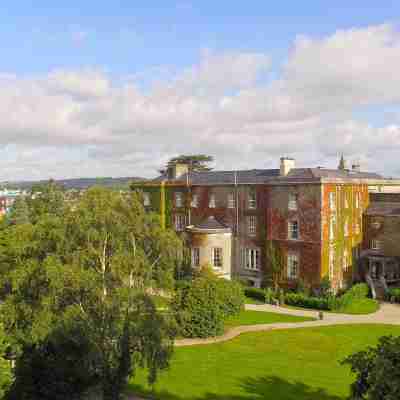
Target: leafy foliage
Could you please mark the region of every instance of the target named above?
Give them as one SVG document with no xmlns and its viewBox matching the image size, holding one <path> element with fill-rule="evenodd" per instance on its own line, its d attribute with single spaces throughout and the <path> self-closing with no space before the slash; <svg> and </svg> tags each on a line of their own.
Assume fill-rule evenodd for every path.
<svg viewBox="0 0 400 400">
<path fill-rule="evenodd" d="M 398 303 L 400 303 L 400 288 L 390 288 L 387 296 L 388 300 Z"/>
<path fill-rule="evenodd" d="M 137 364 L 148 366 L 150 382 L 155 380 L 159 369 L 166 367 L 172 350 L 172 341 L 175 334 L 174 325 L 167 315 L 158 314 L 151 297 L 147 294 L 150 287 L 166 288 L 172 286 L 175 266 L 178 261 L 182 243 L 173 231 L 162 229 L 158 216 L 145 213 L 138 196 L 133 193 L 127 196 L 99 187 L 88 190 L 77 203 L 73 210 L 66 207 L 57 188 L 53 186 L 39 189 L 40 194 L 29 203 L 32 223 L 12 226 L 0 232 L 0 265 L 2 272 L 0 283 L 0 293 L 2 297 L 4 326 L 22 360 L 36 360 L 55 332 L 64 324 L 84 326 L 85 338 L 96 351 L 96 369 L 100 378 L 104 399 L 118 399 L 128 376 L 134 372 Z M 86 360 L 90 353 L 82 353 L 82 360 Z"/>
<path fill-rule="evenodd" d="M 356 380 L 351 386 L 351 399 L 386 400 L 394 400 L 400 398 L 400 337 L 387 336 L 383 336 L 376 347 L 370 347 L 366 350 L 353 354 L 342 362 L 350 365 L 352 372 L 356 374 Z"/>
<path fill-rule="evenodd" d="M 206 275 L 197 277 L 193 280 L 192 284 L 188 284 L 177 291 L 172 303 L 172 308 L 179 327 L 179 333 L 185 337 L 203 337 L 216 336 L 222 334 L 224 330 L 224 320 L 230 316 L 239 314 L 244 309 L 244 296 L 242 288 L 239 283 L 217 278 L 214 276 Z"/>
<path fill-rule="evenodd" d="M 329 298 L 317 297 L 309 297 L 304 294 L 300 293 L 286 293 L 285 298 L 285 303 L 288 305 L 307 308 L 322 310 L 330 310 L 330 305 Z"/>
<path fill-rule="evenodd" d="M 180 155 L 169 160 L 166 166 L 167 169 L 170 166 L 178 163 L 183 164 L 187 164 L 189 167 L 189 171 L 210 171 L 212 168 L 207 165 L 215 159 L 211 156 L 202 154 L 196 154 L 194 155 Z M 165 172 L 165 169 L 161 169 L 160 172 L 163 173 Z"/>
<path fill-rule="evenodd" d="M 266 291 L 262 289 L 251 287 L 245 287 L 244 290 L 245 296 L 250 298 L 264 302 L 266 302 Z"/>
<path fill-rule="evenodd" d="M 12 377 L 10 361 L 6 359 L 9 346 L 6 336 L 3 329 L 2 325 L 0 323 L 0 399 L 2 399 L 4 395 L 7 391 L 12 382 Z"/>
</svg>

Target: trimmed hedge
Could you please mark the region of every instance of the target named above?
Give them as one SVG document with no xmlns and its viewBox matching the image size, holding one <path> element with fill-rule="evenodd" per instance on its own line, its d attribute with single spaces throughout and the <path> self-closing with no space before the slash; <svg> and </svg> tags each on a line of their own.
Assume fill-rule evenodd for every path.
<svg viewBox="0 0 400 400">
<path fill-rule="evenodd" d="M 224 321 L 227 317 L 238 314 L 244 307 L 244 297 L 242 288 L 239 283 L 212 277 L 199 277 L 194 279 L 191 285 L 187 285 L 177 290 L 172 302 L 171 307 L 179 327 L 179 333 L 185 337 L 197 337 L 202 338 L 221 335 L 224 331 Z"/>
<path fill-rule="evenodd" d="M 392 288 L 390 289 L 389 289 L 387 297 L 388 297 L 388 300 L 393 301 L 397 303 L 400 303 L 400 288 Z"/>
<path fill-rule="evenodd" d="M 319 297 L 309 297 L 302 293 L 287 293 L 285 296 L 285 303 L 292 306 L 308 308 L 322 310 L 330 310 L 330 299 L 325 297 L 317 298 Z"/>
<path fill-rule="evenodd" d="M 251 287 L 246 287 L 245 289 L 244 287 L 244 292 L 245 296 L 250 298 L 264 302 L 266 301 L 266 295 L 265 290 L 257 288 Z"/>
</svg>

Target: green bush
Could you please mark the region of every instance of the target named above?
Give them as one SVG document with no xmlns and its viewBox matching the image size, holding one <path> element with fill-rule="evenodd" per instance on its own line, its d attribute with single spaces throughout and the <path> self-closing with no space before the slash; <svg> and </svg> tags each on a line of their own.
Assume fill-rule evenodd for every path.
<svg viewBox="0 0 400 400">
<path fill-rule="evenodd" d="M 304 294 L 300 293 L 294 293 L 292 292 L 285 295 L 285 303 L 288 305 L 300 307 L 316 309 L 321 310 L 330 310 L 329 298 L 309 297 Z"/>
<path fill-rule="evenodd" d="M 193 280 L 192 284 L 178 289 L 172 301 L 171 307 L 173 311 L 179 327 L 179 333 L 185 337 L 199 337 L 201 338 L 220 335 L 224 332 L 224 319 L 230 316 L 238 314 L 244 308 L 244 299 L 243 290 L 240 284 L 215 277 L 203 277 L 201 276 Z"/>
<path fill-rule="evenodd" d="M 244 289 L 244 293 L 246 297 L 252 298 L 256 300 L 258 300 L 264 302 L 266 301 L 266 294 L 265 290 L 257 288 L 252 287 L 248 287 Z"/>
<path fill-rule="evenodd" d="M 390 289 L 389 289 L 387 297 L 389 301 L 390 300 L 393 301 L 397 303 L 400 303 L 400 288 L 392 288 Z"/>
<path fill-rule="evenodd" d="M 350 307 L 352 303 L 356 302 L 357 300 L 366 299 L 369 293 L 369 288 L 367 284 L 363 283 L 353 285 L 348 291 L 346 291 L 343 295 L 336 299 L 335 303 L 332 306 L 331 310 L 344 310 Z"/>
</svg>

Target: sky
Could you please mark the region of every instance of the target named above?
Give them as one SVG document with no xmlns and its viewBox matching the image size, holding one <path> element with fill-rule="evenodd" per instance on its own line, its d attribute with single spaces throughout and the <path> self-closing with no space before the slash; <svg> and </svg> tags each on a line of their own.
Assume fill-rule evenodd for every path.
<svg viewBox="0 0 400 400">
<path fill-rule="evenodd" d="M 294 157 L 298 167 L 336 167 L 342 152 L 350 164 L 357 161 L 363 169 L 400 178 L 400 2 L 367 0 L 337 1 L 220 1 L 145 1 L 119 0 L 103 2 L 70 0 L 66 2 L 6 0 L 0 9 L 0 181 L 107 176 L 131 176 L 154 177 L 161 166 L 170 158 L 180 154 L 206 153 L 213 156 L 215 169 L 278 168 L 280 156 Z"/>
</svg>

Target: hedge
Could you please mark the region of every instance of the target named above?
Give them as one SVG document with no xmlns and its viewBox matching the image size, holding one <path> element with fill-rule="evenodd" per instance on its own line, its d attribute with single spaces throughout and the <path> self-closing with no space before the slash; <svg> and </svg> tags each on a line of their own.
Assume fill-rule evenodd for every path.
<svg viewBox="0 0 400 400">
<path fill-rule="evenodd" d="M 400 303 L 400 288 L 392 288 L 390 289 L 389 290 L 387 295 L 388 299 L 388 300 L 393 301 L 397 303 Z"/>
<path fill-rule="evenodd" d="M 300 293 L 287 293 L 285 296 L 285 303 L 288 305 L 307 308 L 322 310 L 330 310 L 331 304 L 330 299 L 325 297 L 309 297 L 304 294 Z"/>
<path fill-rule="evenodd" d="M 265 302 L 266 298 L 266 294 L 264 290 L 262 289 L 251 287 L 246 287 L 244 290 L 244 292 L 245 296 L 250 298 L 264 302 Z"/>
</svg>

